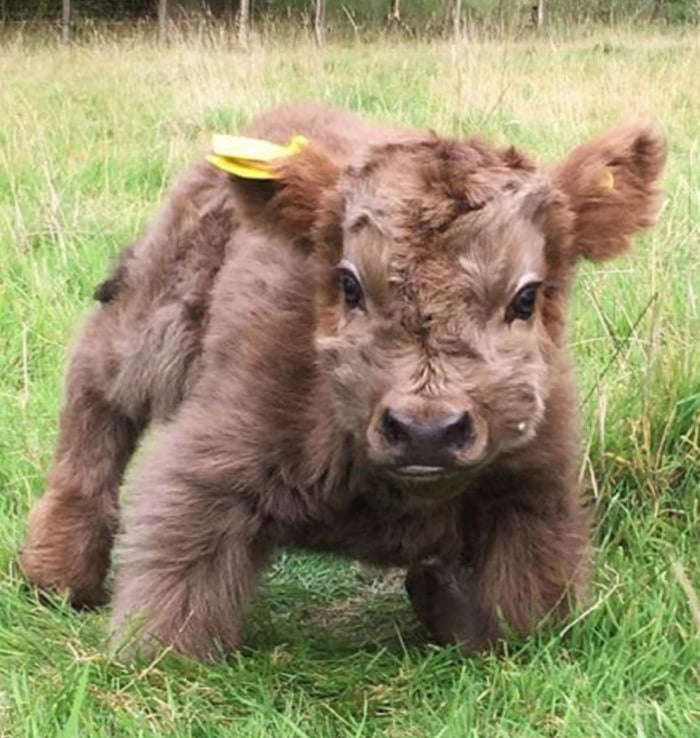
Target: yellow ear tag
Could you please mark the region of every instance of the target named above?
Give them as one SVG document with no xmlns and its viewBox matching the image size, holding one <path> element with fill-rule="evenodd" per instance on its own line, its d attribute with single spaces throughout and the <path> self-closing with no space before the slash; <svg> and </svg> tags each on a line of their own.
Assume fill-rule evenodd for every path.
<svg viewBox="0 0 700 738">
<path fill-rule="evenodd" d="M 302 135 L 294 135 L 286 146 L 262 140 L 250 138 L 216 134 L 212 141 L 212 154 L 206 157 L 207 161 L 223 171 L 241 178 L 264 180 L 278 179 L 278 176 L 271 165 L 280 159 L 300 153 L 310 142 Z"/>
<path fill-rule="evenodd" d="M 597 184 L 599 188 L 604 190 L 609 191 L 613 190 L 615 185 L 615 179 L 613 174 L 610 168 L 606 166 L 602 170 L 598 176 L 597 180 Z"/>
</svg>

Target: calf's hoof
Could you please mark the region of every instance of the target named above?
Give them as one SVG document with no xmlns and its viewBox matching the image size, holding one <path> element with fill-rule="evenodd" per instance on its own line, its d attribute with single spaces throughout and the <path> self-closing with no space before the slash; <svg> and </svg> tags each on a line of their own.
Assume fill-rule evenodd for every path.
<svg viewBox="0 0 700 738">
<path fill-rule="evenodd" d="M 71 604 L 78 609 L 98 607 L 107 603 L 109 598 L 103 582 L 109 565 L 109 543 L 112 537 L 104 529 L 90 530 L 80 512 L 76 515 L 50 499 L 42 498 L 30 516 L 27 537 L 19 557 L 19 564 L 27 580 L 45 591 L 67 597 Z"/>
<path fill-rule="evenodd" d="M 410 601 L 419 620 L 427 629 L 437 644 L 444 645 L 459 644 L 466 654 L 481 651 L 490 646 L 492 641 L 488 620 L 479 609 L 476 603 L 469 570 L 463 567 L 437 564 L 419 564 L 408 570 L 405 585 Z"/>
<path fill-rule="evenodd" d="M 49 547 L 23 547 L 19 556 L 19 565 L 27 581 L 44 592 L 67 598 L 73 608 L 80 610 L 85 609 L 93 609 L 109 603 L 109 596 L 103 584 L 89 581 L 84 573 L 65 570 L 56 562 L 61 553 Z"/>
</svg>

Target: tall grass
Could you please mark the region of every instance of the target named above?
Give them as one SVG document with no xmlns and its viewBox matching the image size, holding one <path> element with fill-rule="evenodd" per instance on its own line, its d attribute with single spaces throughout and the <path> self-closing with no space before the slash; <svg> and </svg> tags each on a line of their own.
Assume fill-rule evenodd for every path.
<svg viewBox="0 0 700 738">
<path fill-rule="evenodd" d="M 97 37 L 66 49 L 15 36 L 6 39 L 0 66 L 0 685 L 0 735 L 15 736 L 433 736 L 689 736 L 697 735 L 700 639 L 692 611 L 700 548 L 700 90 L 700 48 L 692 33 L 605 31 L 582 36 L 501 40 L 349 42 L 317 50 L 303 35 L 281 43 L 255 42 L 245 54 L 210 33 L 158 47 L 138 37 Z M 512 142 L 551 163 L 577 143 L 620 121 L 642 117 L 656 120 L 670 138 L 670 159 L 663 185 L 668 195 L 657 228 L 638 240 L 633 253 L 602 268 L 582 267 L 571 308 L 570 335 L 579 371 L 585 452 L 580 471 L 596 505 L 599 554 L 590 607 L 566 629 L 544 631 L 517 645 L 506 658 L 463 659 L 453 651 L 427 648 L 396 584 L 329 558 L 288 555 L 279 560 L 264 586 L 249 627 L 251 651 L 215 668 L 198 666 L 171 656 L 127 669 L 103 656 L 104 613 L 75 615 L 59 602 L 46 609 L 23 586 L 14 562 L 29 506 L 40 491 L 55 435 L 61 371 L 67 342 L 91 302 L 90 294 L 120 246 L 137 236 L 177 172 L 206 149 L 212 131 L 234 131 L 259 110 L 291 98 L 319 98 L 383 118 L 463 136 L 477 132 L 495 142 Z"/>
</svg>

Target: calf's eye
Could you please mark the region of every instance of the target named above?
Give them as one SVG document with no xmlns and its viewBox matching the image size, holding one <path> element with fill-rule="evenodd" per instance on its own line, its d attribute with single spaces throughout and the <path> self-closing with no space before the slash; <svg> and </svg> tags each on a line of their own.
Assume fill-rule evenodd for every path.
<svg viewBox="0 0 700 738">
<path fill-rule="evenodd" d="M 510 322 L 515 319 L 528 320 L 532 315 L 535 309 L 538 290 L 541 284 L 540 282 L 534 282 L 526 285 L 518 291 L 506 310 L 506 320 Z"/>
<path fill-rule="evenodd" d="M 350 310 L 363 307 L 363 295 L 362 288 L 357 278 L 353 272 L 348 269 L 340 268 L 340 286 L 343 293 L 346 308 Z"/>
</svg>

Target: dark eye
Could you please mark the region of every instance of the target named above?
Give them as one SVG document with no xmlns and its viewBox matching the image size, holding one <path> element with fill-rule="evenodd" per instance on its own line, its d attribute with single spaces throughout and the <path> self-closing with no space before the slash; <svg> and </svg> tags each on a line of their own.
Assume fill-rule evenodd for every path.
<svg viewBox="0 0 700 738">
<path fill-rule="evenodd" d="M 506 312 L 506 320 L 510 322 L 515 319 L 526 320 L 531 317 L 535 309 L 538 290 L 541 283 L 537 282 L 533 282 L 526 285 L 519 290 L 509 305 Z"/>
<path fill-rule="evenodd" d="M 340 285 L 344 296 L 345 304 L 348 310 L 351 310 L 359 307 L 363 307 L 363 294 L 361 286 L 356 276 L 349 269 L 340 269 Z"/>
</svg>

